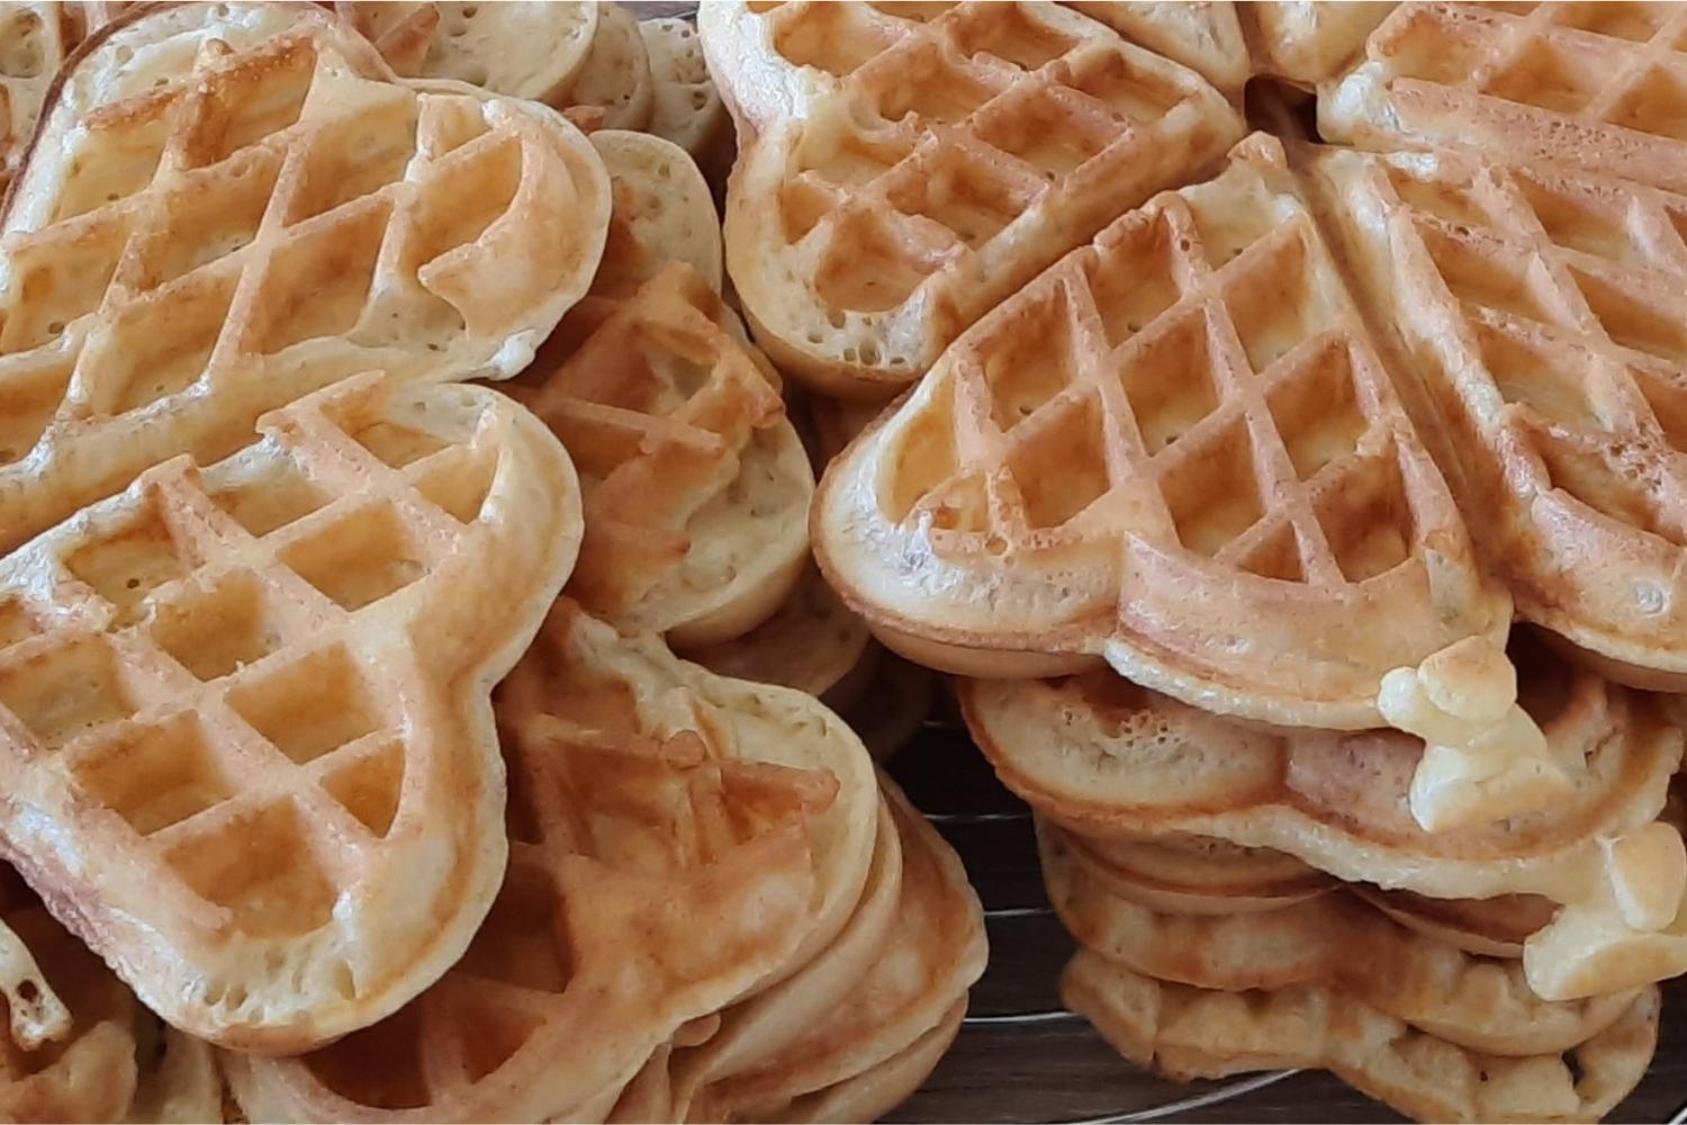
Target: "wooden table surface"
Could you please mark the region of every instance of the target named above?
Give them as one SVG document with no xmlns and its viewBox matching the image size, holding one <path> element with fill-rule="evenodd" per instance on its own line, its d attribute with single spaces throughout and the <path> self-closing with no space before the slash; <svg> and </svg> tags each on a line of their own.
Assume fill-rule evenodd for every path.
<svg viewBox="0 0 1687 1125">
<path fill-rule="evenodd" d="M 973 991 L 969 1017 L 955 1046 L 922 1090 L 888 1119 L 897 1122 L 1093 1122 L 1151 1120 L 1191 1122 L 1397 1122 L 1403 1119 L 1322 1072 L 1295 1072 L 1186 1087 L 1158 1080 L 1122 1060 L 1080 1019 L 1062 1010 L 1055 982 L 1073 943 L 1050 913 L 1042 888 L 1026 806 L 1000 786 L 962 729 L 939 719 L 892 763 L 892 772 L 962 855 L 985 904 L 992 949 L 986 976 Z M 1608 1121 L 1662 1123 L 1687 1107 L 1687 983 L 1667 985 L 1662 1032 L 1655 1062 L 1645 1081 Z M 641 17 L 694 14 L 696 3 L 634 2 L 626 5 Z"/>
<path fill-rule="evenodd" d="M 1063 1012 L 1055 982 L 1073 944 L 1050 912 L 1039 875 L 1027 807 L 1001 786 L 957 722 L 934 716 L 920 738 L 891 762 L 891 772 L 961 854 L 985 905 L 991 948 L 989 968 L 972 995 L 969 1017 L 956 1044 L 921 1092 L 888 1119 L 899 1122 L 1087 1122 L 1141 1120 L 1192 1122 L 1397 1122 L 1405 1119 L 1357 1093 L 1327 1073 L 1310 1071 L 1188 1086 L 1163 1082 L 1123 1061 L 1081 1019 Z M 1666 986 L 1662 1032 L 1655 1061 L 1645 1081 L 1608 1121 L 1665 1123 L 1687 1104 L 1687 986 L 1679 981 Z"/>
</svg>

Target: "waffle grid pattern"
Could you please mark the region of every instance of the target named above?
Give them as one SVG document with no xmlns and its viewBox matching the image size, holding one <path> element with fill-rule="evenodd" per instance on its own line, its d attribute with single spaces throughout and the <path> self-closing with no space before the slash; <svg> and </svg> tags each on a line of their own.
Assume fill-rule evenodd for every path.
<svg viewBox="0 0 1687 1125">
<path fill-rule="evenodd" d="M 905 521 L 915 506 L 928 512 L 937 549 L 997 554 L 1089 539 L 1111 526 L 1264 576 L 1327 586 L 1361 582 L 1413 557 L 1427 531 L 1451 516 L 1438 484 L 1418 478 L 1399 453 L 1400 441 L 1415 441 L 1385 374 L 1342 297 L 1309 216 L 1253 180 L 1252 191 L 1222 193 L 1210 208 L 1200 189 L 1163 197 L 1102 236 L 1095 248 L 1069 258 L 1027 292 L 1014 316 L 996 314 L 951 349 L 952 401 L 953 439 L 941 452 L 906 457 L 890 491 L 892 520 Z M 1258 174 L 1238 168 L 1226 177 L 1232 189 Z M 939 433 L 952 422 L 933 419 Z"/>
<path fill-rule="evenodd" d="M 952 289 L 960 285 L 1010 222 L 1033 206 L 1059 211 L 1079 206 L 1106 179 L 1171 140 L 1163 134 L 1188 124 L 1173 111 L 1183 103 L 1218 97 L 1196 75 L 1121 42 L 1091 43 L 1022 4 L 963 4 L 937 16 L 908 5 L 788 4 L 769 12 L 774 50 L 791 67 L 813 66 L 839 79 L 848 110 L 841 139 L 799 154 L 791 176 L 778 192 L 783 236 L 791 247 L 816 248 L 813 286 L 835 328 L 847 313 L 877 313 L 903 305 L 931 277 Z M 881 360 L 869 351 L 854 358 L 870 366 Z M 883 357 L 892 367 L 906 360 L 895 355 Z"/>
<path fill-rule="evenodd" d="M 1540 457 L 1539 488 L 1560 488 L 1618 524 L 1663 537 L 1679 548 L 1687 543 L 1687 525 L 1681 521 L 1685 495 L 1665 480 L 1646 488 L 1619 464 L 1621 448 L 1654 450 L 1673 462 L 1687 447 L 1687 328 L 1671 311 L 1687 281 L 1687 198 L 1626 183 L 1615 193 L 1606 182 L 1531 166 L 1487 167 L 1479 174 L 1462 161 L 1450 160 L 1427 165 L 1377 164 L 1369 177 L 1371 188 L 1391 212 L 1404 218 L 1395 228 L 1433 268 L 1467 333 L 1453 335 L 1469 353 L 1462 378 L 1485 377 L 1480 391 L 1466 391 L 1469 400 L 1491 396 L 1514 407 L 1532 449 Z"/>
<path fill-rule="evenodd" d="M 1610 139 L 1614 147 L 1580 145 L 1566 133 L 1561 147 L 1552 147 L 1561 157 L 1591 166 L 1624 150 L 1642 150 L 1633 168 L 1637 178 L 1687 190 L 1687 9 L 1644 2 L 1520 4 L 1409 3 L 1376 31 L 1367 50 L 1397 95 L 1467 120 L 1476 108 L 1513 124 L 1510 127 L 1484 128 L 1483 144 L 1559 146 L 1557 122 L 1572 121 Z"/>
<path fill-rule="evenodd" d="M 357 646 L 374 617 L 391 615 L 384 598 L 425 582 L 467 536 L 494 478 L 496 454 L 382 420 L 348 429 L 344 397 L 302 403 L 286 412 L 283 444 L 199 473 L 174 466 L 157 470 L 142 487 L 144 503 L 119 523 L 45 541 L 56 595 L 52 606 L 0 601 L 0 736 L 17 757 L 55 759 L 85 801 L 116 813 L 195 897 L 230 912 L 234 926 L 259 937 L 307 931 L 326 923 L 339 891 L 350 885 L 390 827 L 398 804 L 406 757 L 400 716 L 387 705 L 389 675 Z"/>
</svg>

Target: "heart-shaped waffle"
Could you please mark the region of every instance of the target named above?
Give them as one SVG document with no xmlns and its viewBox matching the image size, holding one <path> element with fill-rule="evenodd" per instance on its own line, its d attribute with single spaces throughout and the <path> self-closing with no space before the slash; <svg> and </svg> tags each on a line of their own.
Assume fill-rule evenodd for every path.
<svg viewBox="0 0 1687 1125">
<path fill-rule="evenodd" d="M 1412 2 L 1401 4 L 1369 37 L 1362 62 L 1319 98 L 1319 130 L 1325 138 L 1387 151 L 1429 145 L 1457 145 L 1488 156 L 1576 166 L 1682 192 L 1687 191 L 1687 142 L 1680 123 L 1687 114 L 1687 56 L 1681 52 L 1687 12 L 1675 5 L 1542 3 L 1515 8 L 1480 3 Z"/>
<path fill-rule="evenodd" d="M 611 201 L 602 163 L 580 133 L 548 109 L 462 87 L 400 82 L 360 36 L 315 5 L 234 3 L 141 9 L 87 41 L 62 75 L 0 223 L 0 543 L 7 548 L 128 484 L 142 470 L 185 451 L 206 464 L 249 442 L 258 415 L 357 372 L 379 368 L 405 381 L 512 375 L 588 285 L 601 251 Z"/>
<path fill-rule="evenodd" d="M 491 902 L 504 864 L 503 787 L 488 692 L 525 647 L 572 565 L 581 532 L 578 485 L 566 455 L 540 422 L 507 398 L 477 386 L 406 387 L 366 376 L 323 391 L 263 419 L 261 441 L 201 472 L 184 457 L 161 466 L 0 561 L 0 828 L 4 851 L 62 920 L 114 966 L 151 1008 L 191 1033 L 245 1050 L 298 1051 L 391 1013 L 458 959 Z"/>
<path fill-rule="evenodd" d="M 1534 991 L 1552 1000 L 1613 992 L 1677 975 L 1687 967 L 1687 869 L 1678 832 L 1658 818 L 1682 752 L 1681 732 L 1660 714 L 1656 703 L 1538 653 L 1514 649 L 1525 671 L 1523 705 L 1544 731 L 1553 758 L 1566 762 L 1572 787 L 1543 810 L 1433 832 L 1420 827 L 1411 808 L 1412 782 L 1425 754 L 1422 742 L 1397 732 L 1268 731 L 1226 722 L 1102 672 L 1058 681 L 962 681 L 957 691 L 970 732 L 1004 781 L 1050 819 L 1085 836 L 1141 839 L 1179 833 L 1215 837 L 1240 846 L 1279 850 L 1341 879 L 1447 899 L 1480 899 L 1506 894 L 1541 895 L 1564 907 L 1525 943 L 1524 965 Z"/>
<path fill-rule="evenodd" d="M 1062 976 L 1062 996 L 1068 1005 L 1090 1020 L 1115 1049 L 1136 1064 L 1181 1080 L 1224 1076 L 1252 1070 L 1298 1067 L 1326 1068 L 1358 1090 L 1417 1120 L 1443 1122 L 1558 1122 L 1599 1120 L 1625 1098 L 1645 1075 L 1656 1049 L 1660 998 L 1656 987 L 1645 989 L 1619 1020 L 1592 1038 L 1563 1053 L 1515 1058 L 1472 1052 L 1406 1025 L 1328 987 L 1302 984 L 1275 991 L 1231 993 L 1157 981 L 1109 961 L 1092 951 L 1080 950 Z"/>
<path fill-rule="evenodd" d="M 1566 638 L 1611 676 L 1647 688 L 1677 692 L 1687 686 L 1687 391 L 1687 335 L 1677 310 L 1687 279 L 1687 197 L 1553 165 L 1515 165 L 1448 151 L 1390 156 L 1298 149 L 1373 313 L 1426 431 L 1443 437 L 1432 450 L 1447 469 L 1487 567 L 1509 585 L 1520 614 Z"/>
<path fill-rule="evenodd" d="M 962 3 L 936 15 L 917 8 L 850 3 L 754 4 L 734 1 L 702 5 L 698 26 L 711 71 L 738 126 L 740 154 L 728 188 L 725 225 L 728 270 L 759 342 L 782 369 L 834 392 L 884 397 L 922 374 L 957 334 L 1063 254 L 1155 191 L 1198 174 L 1242 134 L 1240 118 L 1220 93 L 1193 71 L 1127 42 L 1102 24 L 1050 3 Z"/>
<path fill-rule="evenodd" d="M 1140 974 L 1201 988 L 1229 991 L 1270 990 L 1309 984 L 1328 986 L 1418 1029 L 1467 1049 L 1506 1056 L 1539 1055 L 1567 1051 L 1613 1025 L 1632 1006 L 1640 987 L 1570 1001 L 1544 1001 L 1529 989 L 1519 960 L 1480 957 L 1403 927 L 1358 897 L 1338 887 L 1277 909 L 1191 914 L 1164 912 L 1136 901 L 1136 888 L 1090 854 L 1083 840 L 1045 822 L 1039 825 L 1039 847 L 1051 904 L 1078 943 Z"/>
<path fill-rule="evenodd" d="M 809 462 L 775 385 L 747 346 L 724 326 L 730 315 L 714 290 L 688 266 L 674 262 L 623 301 L 574 353 L 549 373 L 530 372 L 516 392 L 567 444 L 584 481 L 587 536 L 569 591 L 589 612 L 627 627 L 664 633 L 676 644 L 697 647 L 740 635 L 773 613 L 801 576 L 807 545 L 806 515 L 813 484 Z"/>
<path fill-rule="evenodd" d="M 777 978 L 834 936 L 861 892 L 873 839 L 877 795 L 865 750 L 823 707 L 798 693 L 719 678 L 675 659 L 657 642 L 623 638 L 564 599 L 556 605 L 537 643 L 502 687 L 498 707 L 511 774 L 511 864 L 499 902 L 464 961 L 397 1016 L 301 1059 L 224 1058 L 237 1096 L 252 1120 L 445 1121 L 582 1119 L 581 1107 L 610 1090 L 610 1103 L 664 1044 L 768 978 Z"/>
<path fill-rule="evenodd" d="M 1478 571 L 1464 522 L 1404 408 L 1287 169 L 1281 145 L 1259 134 L 1235 150 L 1229 170 L 1213 181 L 1155 198 L 1067 257 L 967 331 L 912 393 L 849 446 L 825 473 L 811 520 L 816 556 L 831 583 L 888 644 L 922 663 L 974 675 L 1047 675 L 1108 661 L 1124 675 L 1210 710 L 1281 724 L 1358 728 L 1382 725 L 1377 695 L 1384 675 L 1472 637 L 1503 641 L 1512 618 L 1508 598 Z"/>
</svg>

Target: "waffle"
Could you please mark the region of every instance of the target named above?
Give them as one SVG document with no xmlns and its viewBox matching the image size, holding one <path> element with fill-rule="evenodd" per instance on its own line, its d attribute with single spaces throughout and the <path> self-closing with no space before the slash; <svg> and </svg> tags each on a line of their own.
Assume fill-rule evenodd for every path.
<svg viewBox="0 0 1687 1125">
<path fill-rule="evenodd" d="M 1364 60 L 1319 100 L 1320 133 L 1326 138 L 1384 150 L 1428 144 L 1462 146 L 1492 157 L 1572 165 L 1676 191 L 1687 191 L 1687 54 L 1681 53 L 1687 12 L 1674 5 L 1580 3 L 1505 5 L 1454 3 L 1404 3 L 1368 38 Z"/>
<path fill-rule="evenodd" d="M 1338 76 L 1363 50 L 1367 37 L 1396 5 L 1392 0 L 1351 0 L 1345 3 L 1323 3 L 1316 0 L 1264 0 L 1236 5 L 1243 31 L 1249 43 L 1254 72 L 1280 78 L 1305 87 L 1315 87 Z"/>
<path fill-rule="evenodd" d="M 1156 199 L 1120 220 L 969 329 L 914 391 L 832 463 L 817 495 L 811 533 L 825 575 L 886 643 L 925 665 L 978 676 L 1052 675 L 1108 661 L 1124 675 L 1210 710 L 1281 724 L 1358 728 L 1382 724 L 1377 697 L 1383 676 L 1474 637 L 1502 641 L 1510 625 L 1510 600 L 1478 571 L 1462 518 L 1402 406 L 1272 139 L 1259 134 L 1237 148 L 1220 178 Z"/>
<path fill-rule="evenodd" d="M 608 1087 L 608 1103 L 687 1022 L 712 1013 L 832 940 L 861 892 L 873 839 L 876 791 L 867 757 L 854 737 L 814 701 L 794 692 L 719 678 L 675 659 L 657 642 L 623 638 L 564 598 L 554 608 L 536 644 L 504 684 L 497 705 L 511 772 L 511 864 L 498 904 L 464 960 L 398 1016 L 299 1060 L 225 1056 L 234 1090 L 250 1120 L 453 1121 L 580 1119 Z"/>
<path fill-rule="evenodd" d="M 870 1069 L 826 1089 L 807 1094 L 769 1112 L 761 1120 L 784 1123 L 858 1122 L 877 1121 L 913 1094 L 931 1074 L 957 1036 L 966 1013 L 964 1001 L 951 1008 L 940 1023 L 897 1054 Z"/>
<path fill-rule="evenodd" d="M 1236 992 L 1310 985 L 1327 987 L 1458 1047 L 1503 1056 L 1546 1055 L 1567 1051 L 1613 1025 L 1643 991 L 1637 987 L 1570 1001 L 1545 1001 L 1531 993 L 1519 961 L 1479 957 L 1402 927 L 1355 895 L 1336 888 L 1276 909 L 1213 914 L 1167 913 L 1133 901 L 1136 888 L 1090 857 L 1082 842 L 1047 824 L 1039 826 L 1039 845 L 1051 904 L 1079 944 L 1139 974 L 1201 988 Z"/>
<path fill-rule="evenodd" d="M 685 149 L 700 166 L 729 163 L 733 142 L 730 118 L 709 73 L 693 22 L 679 18 L 642 19 L 639 27 L 650 63 L 654 85 L 652 115 L 647 127 L 651 132 Z"/>
<path fill-rule="evenodd" d="M 50 85 L 61 64 L 91 28 L 109 17 L 106 11 L 112 4 L 31 0 L 6 4 L 0 12 L 0 118 L 0 193 L 22 162 Z"/>
<path fill-rule="evenodd" d="M 1445 1122 L 1574 1122 L 1598 1120 L 1619 1104 L 1643 1077 L 1656 1048 L 1660 999 L 1656 988 L 1648 988 L 1614 1025 L 1565 1054 L 1510 1058 L 1470 1052 L 1408 1026 L 1337 992 L 1318 986 L 1296 986 L 1272 992 L 1227 993 L 1156 981 L 1109 962 L 1091 951 L 1079 951 L 1061 978 L 1064 1002 L 1090 1020 L 1117 1051 L 1135 1063 L 1179 1080 L 1220 1077 L 1247 1071 L 1291 1067 L 1328 1069 L 1358 1090 L 1417 1120 Z"/>
<path fill-rule="evenodd" d="M 806 1026 L 798 1039 L 744 1071 L 710 1084 L 691 1105 L 688 1119 L 710 1121 L 782 1119 L 782 1110 L 801 1097 L 834 1086 L 889 1061 L 945 1022 L 983 971 L 987 952 L 982 909 L 957 855 L 889 781 L 882 782 L 900 840 L 903 869 L 895 917 L 870 965 L 854 981 L 846 1000 Z"/>
<path fill-rule="evenodd" d="M 717 294 L 689 267 L 673 263 L 620 306 L 565 363 L 516 393 L 561 437 L 582 473 L 587 513 L 586 541 L 569 592 L 591 612 L 622 625 L 664 633 L 676 644 L 701 647 L 740 635 L 774 613 L 799 578 L 806 558 L 805 514 L 813 485 L 807 459 L 775 388 L 744 346 L 720 324 L 726 313 Z"/>
<path fill-rule="evenodd" d="M 1674 312 L 1687 279 L 1687 249 L 1675 226 L 1687 212 L 1687 198 L 1558 167 L 1507 165 L 1444 151 L 1383 158 L 1330 150 L 1308 159 L 1309 177 L 1329 209 L 1377 321 L 1391 325 L 1390 341 L 1423 414 L 1444 432 L 1442 459 L 1478 534 L 1478 552 L 1513 591 L 1519 614 L 1548 628 L 1588 655 L 1605 674 L 1648 688 L 1677 691 L 1687 687 L 1687 595 L 1678 602 L 1687 560 L 1679 541 L 1687 512 L 1683 456 L 1687 346 Z"/>
<path fill-rule="evenodd" d="M 557 105 L 566 103 L 566 96 L 587 63 L 601 20 L 598 4 L 564 0 L 546 2 L 470 3 L 446 2 L 416 3 L 405 0 L 337 0 L 335 10 L 367 37 L 399 74 L 457 80 L 497 93 Z"/>
<path fill-rule="evenodd" d="M 1342 879 L 1448 899 L 1480 899 L 1506 894 L 1541 895 L 1566 907 L 1525 945 L 1524 964 L 1531 987 L 1545 999 L 1565 999 L 1621 990 L 1676 975 L 1687 967 L 1687 911 L 1680 910 L 1687 874 L 1678 834 L 1657 820 L 1681 753 L 1680 731 L 1660 717 L 1653 702 L 1525 649 L 1515 649 L 1525 673 L 1524 704 L 1543 728 L 1555 758 L 1580 760 L 1572 791 L 1545 810 L 1463 828 L 1425 831 L 1410 811 L 1411 782 L 1425 751 L 1421 742 L 1391 731 L 1274 733 L 1226 722 L 1102 673 L 1058 681 L 962 681 L 957 691 L 970 732 L 1004 781 L 1045 816 L 1086 836 L 1139 838 L 1185 832 L 1281 851 Z M 1627 901 L 1643 889 L 1650 906 Z"/>
<path fill-rule="evenodd" d="M 1506 895 L 1477 900 L 1437 899 L 1402 890 L 1387 891 L 1359 885 L 1352 890 L 1399 924 L 1434 940 L 1481 956 L 1519 958 L 1529 935 L 1549 924 L 1557 908 L 1549 899 L 1531 895 Z"/>
<path fill-rule="evenodd" d="M 597 24 L 585 62 L 569 89 L 565 101 L 570 106 L 596 107 L 602 111 L 601 127 L 622 130 L 643 130 L 649 126 L 654 112 L 655 82 L 644 40 L 635 17 L 617 3 L 605 2 L 594 5 L 598 8 Z"/>
<path fill-rule="evenodd" d="M 817 697 L 839 712 L 860 697 L 875 668 L 869 632 L 860 618 L 849 612 L 811 566 L 775 613 L 753 629 L 732 640 L 690 651 L 688 657 L 719 675 L 788 687 Z"/>
<path fill-rule="evenodd" d="M 349 380 L 264 418 L 261 441 L 201 473 L 184 457 L 161 466 L 0 561 L 0 783 L 11 797 L 0 810 L 3 852 L 62 919 L 174 1026 L 244 1050 L 299 1051 L 381 1018 L 411 998 L 459 956 L 490 904 L 503 863 L 502 783 L 486 692 L 520 654 L 571 567 L 580 537 L 578 486 L 563 450 L 532 416 L 485 388 L 409 387 L 369 377 Z"/>
<path fill-rule="evenodd" d="M 829 392 L 882 399 L 922 374 L 960 331 L 1123 211 L 1168 184 L 1198 174 L 1241 135 L 1241 120 L 1219 92 L 1192 71 L 1126 42 L 1087 18 L 1054 5 L 966 3 L 922 24 L 919 9 L 861 4 L 720 2 L 702 6 L 698 27 L 711 70 L 738 127 L 740 153 L 727 194 L 725 225 L 728 269 L 759 342 L 781 368 Z"/>
<path fill-rule="evenodd" d="M 1238 95 L 1252 70 L 1238 15 L 1238 6 L 1225 0 L 1193 0 L 1187 3 L 1170 4 L 1127 0 L 1076 0 L 1065 5 L 1109 26 L 1126 40 L 1196 71 L 1221 91 L 1231 95 Z"/>
<path fill-rule="evenodd" d="M 591 281 L 609 212 L 608 180 L 584 136 L 546 110 L 457 88 L 431 90 L 397 81 L 368 45 L 328 13 L 308 5 L 192 5 L 136 13 L 76 60 L 44 116 L 38 141 L 7 202 L 0 271 L 0 549 L 10 548 L 180 452 L 209 463 L 248 442 L 259 414 L 358 372 L 377 369 L 408 381 L 513 374 Z"/>
<path fill-rule="evenodd" d="M 1233 915 L 1259 911 L 1278 911 L 1325 895 L 1338 882 L 1293 856 L 1272 849 L 1242 847 L 1217 838 L 1174 833 L 1142 838 L 1077 836 L 1044 821 L 1038 830 L 1056 837 L 1131 901 L 1167 914 Z"/>
</svg>

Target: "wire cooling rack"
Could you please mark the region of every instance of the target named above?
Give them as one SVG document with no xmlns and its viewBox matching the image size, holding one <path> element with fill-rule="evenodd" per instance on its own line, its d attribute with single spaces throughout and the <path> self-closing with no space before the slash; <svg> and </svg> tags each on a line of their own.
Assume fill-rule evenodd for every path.
<svg viewBox="0 0 1687 1125">
<path fill-rule="evenodd" d="M 972 994 L 968 1016 L 956 1043 L 921 1091 L 886 1119 L 895 1122 L 1034 1122 L 1088 1125 L 1142 1121 L 1215 1122 L 1396 1122 L 1405 1120 L 1320 1071 L 1280 1071 L 1187 1086 L 1164 1081 L 1121 1059 L 1082 1018 L 1064 1009 L 1057 991 L 1057 976 L 1074 947 L 1047 903 L 1038 867 L 1029 809 L 998 782 L 944 698 L 917 738 L 890 762 L 889 771 L 961 855 L 984 904 L 991 947 L 988 968 Z M 1655 1062 L 1645 1081 L 1608 1121 L 1687 1124 L 1687 987 L 1676 981 L 1666 988 L 1664 1024 Z"/>
</svg>

